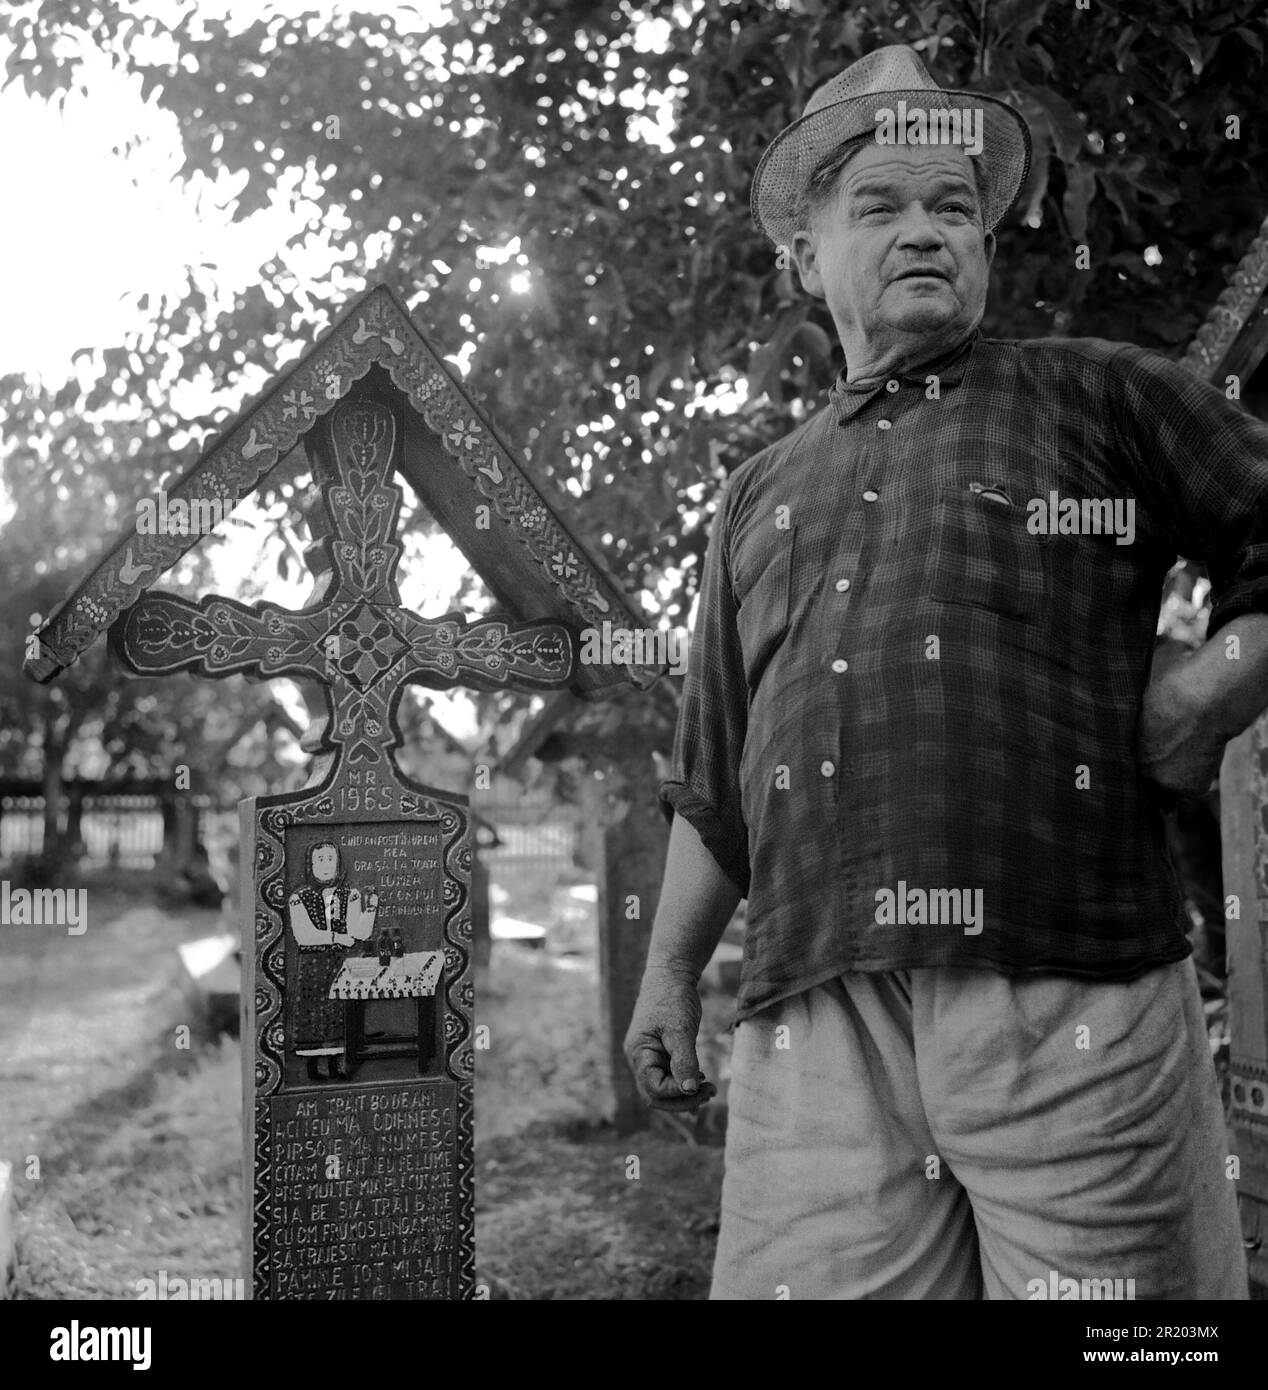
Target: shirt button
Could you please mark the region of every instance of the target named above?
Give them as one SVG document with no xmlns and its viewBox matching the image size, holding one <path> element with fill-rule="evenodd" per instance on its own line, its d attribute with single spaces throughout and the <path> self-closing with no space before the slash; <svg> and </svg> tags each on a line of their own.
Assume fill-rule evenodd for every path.
<svg viewBox="0 0 1268 1390">
<path fill-rule="evenodd" d="M 848 661 L 844 659 L 838 658 L 833 660 L 832 665 L 832 670 L 837 673 L 844 673 L 848 668 Z"/>
<path fill-rule="evenodd" d="M 886 389 L 890 394 L 897 392 L 899 389 L 899 384 L 898 380 L 892 379 L 886 383 Z"/>
<path fill-rule="evenodd" d="M 835 766 L 833 762 L 829 760 L 824 760 L 820 766 L 820 773 L 826 778 L 833 776 L 835 770 Z"/>
<path fill-rule="evenodd" d="M 837 592 L 845 592 L 849 590 L 851 582 L 849 579 L 843 578 L 835 581 L 835 588 Z"/>
<path fill-rule="evenodd" d="M 880 419 L 877 423 L 877 428 L 882 431 L 889 430 L 892 426 L 892 422 L 887 419 Z"/>
<path fill-rule="evenodd" d="M 879 500 L 879 494 L 871 488 L 862 492 L 862 499 L 866 502 L 870 503 Z"/>
</svg>

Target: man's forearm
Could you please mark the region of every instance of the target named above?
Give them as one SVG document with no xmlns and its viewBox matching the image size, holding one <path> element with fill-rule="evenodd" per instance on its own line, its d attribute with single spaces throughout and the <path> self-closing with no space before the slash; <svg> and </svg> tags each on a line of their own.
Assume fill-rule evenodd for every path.
<svg viewBox="0 0 1268 1390">
<path fill-rule="evenodd" d="M 648 953 L 647 971 L 669 971 L 698 979 L 714 950 L 742 895 L 737 887 L 723 871 L 686 817 L 676 814 L 672 824 L 663 883 Z"/>
<path fill-rule="evenodd" d="M 1242 733 L 1268 706 L 1268 613 L 1248 613 L 1231 620 L 1178 669 L 1188 696 L 1208 721 L 1212 737 L 1222 744 Z"/>
</svg>

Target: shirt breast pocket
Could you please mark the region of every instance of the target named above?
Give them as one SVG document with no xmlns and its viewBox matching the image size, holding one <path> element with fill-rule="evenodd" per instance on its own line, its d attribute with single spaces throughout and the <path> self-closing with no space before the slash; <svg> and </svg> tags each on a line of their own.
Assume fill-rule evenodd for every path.
<svg viewBox="0 0 1268 1390">
<path fill-rule="evenodd" d="M 736 575 L 735 594 L 737 605 L 736 619 L 746 680 L 750 690 L 755 690 L 765 670 L 787 633 L 792 602 L 791 581 L 795 532 L 780 532 L 753 572 Z"/>
<path fill-rule="evenodd" d="M 999 486 L 980 484 L 943 489 L 935 504 L 934 532 L 930 555 L 929 596 L 936 602 L 980 607 L 1016 620 L 1032 620 L 1042 609 L 1046 595 L 1046 571 L 1043 539 L 1026 530 L 1026 514 Z"/>
</svg>

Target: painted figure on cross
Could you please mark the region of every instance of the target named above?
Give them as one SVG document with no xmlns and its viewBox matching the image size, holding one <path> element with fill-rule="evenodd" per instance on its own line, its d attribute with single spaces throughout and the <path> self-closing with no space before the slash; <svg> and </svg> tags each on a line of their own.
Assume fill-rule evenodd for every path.
<svg viewBox="0 0 1268 1390">
<path fill-rule="evenodd" d="M 307 1058 L 310 1079 L 321 1080 L 320 1061 L 325 1057 L 329 1077 L 339 1077 L 346 1049 L 343 1001 L 330 998 L 330 990 L 349 949 L 372 937 L 379 903 L 378 893 L 373 887 L 364 892 L 348 885 L 339 847 L 332 839 L 311 844 L 307 855 L 305 885 L 289 895 L 287 907 L 288 923 L 298 949 L 296 1005 L 293 1022 L 294 1052 Z"/>
</svg>

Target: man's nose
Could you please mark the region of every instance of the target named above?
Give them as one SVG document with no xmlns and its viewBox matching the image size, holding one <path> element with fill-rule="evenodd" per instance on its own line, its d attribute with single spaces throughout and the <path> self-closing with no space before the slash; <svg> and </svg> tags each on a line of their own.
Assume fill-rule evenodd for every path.
<svg viewBox="0 0 1268 1390">
<path fill-rule="evenodd" d="M 905 208 L 899 223 L 897 244 L 902 247 L 917 249 L 928 249 L 941 247 L 946 243 L 942 228 L 921 203 Z"/>
</svg>

